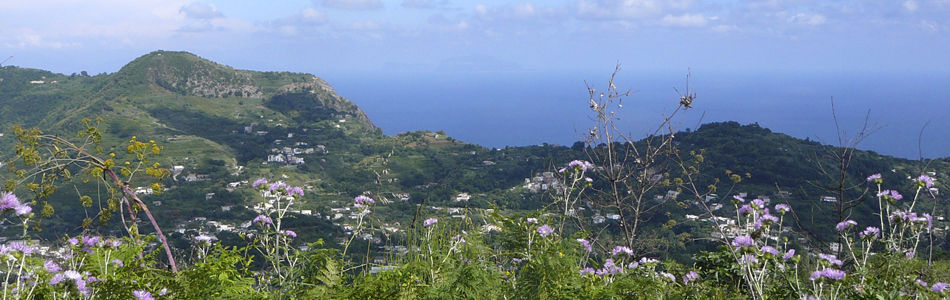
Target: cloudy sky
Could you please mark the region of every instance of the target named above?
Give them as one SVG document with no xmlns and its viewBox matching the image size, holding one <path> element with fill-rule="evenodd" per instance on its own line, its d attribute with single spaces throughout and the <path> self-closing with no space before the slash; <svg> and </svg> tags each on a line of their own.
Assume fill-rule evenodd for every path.
<svg viewBox="0 0 950 300">
<path fill-rule="evenodd" d="M 727 71 L 755 71 L 788 72 L 807 71 L 950 72 L 950 0 L 830 0 L 563 0 L 541 1 L 466 0 L 311 0 L 261 1 L 254 0 L 202 1 L 105 0 L 101 1 L 59 0 L 3 0 L 0 4 L 0 60 L 13 56 L 6 64 L 45 69 L 66 74 L 85 70 L 91 73 L 114 72 L 130 60 L 154 50 L 185 50 L 214 61 L 244 69 L 301 71 L 314 73 L 451 71 L 478 72 L 609 70 L 617 62 L 643 70 L 717 69 Z"/>
</svg>

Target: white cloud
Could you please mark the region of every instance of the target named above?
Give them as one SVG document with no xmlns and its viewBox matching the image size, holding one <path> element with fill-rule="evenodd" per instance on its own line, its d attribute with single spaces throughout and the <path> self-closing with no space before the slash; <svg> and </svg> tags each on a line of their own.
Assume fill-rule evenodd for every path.
<svg viewBox="0 0 950 300">
<path fill-rule="evenodd" d="M 809 15 L 802 13 L 800 13 L 788 18 L 788 22 L 795 23 L 804 25 L 817 26 L 826 23 L 827 18 L 822 15 L 818 14 L 813 15 Z"/>
<path fill-rule="evenodd" d="M 322 0 L 323 6 L 330 8 L 353 10 L 375 10 L 384 8 L 383 3 L 378 0 Z"/>
<path fill-rule="evenodd" d="M 5 30 L 0 33 L 4 37 L 0 39 L 5 47 L 12 48 L 20 48 L 24 49 L 35 48 L 40 48 L 55 49 L 81 47 L 82 43 L 71 43 L 47 41 L 44 37 L 31 28 L 22 27 L 10 30 Z"/>
<path fill-rule="evenodd" d="M 912 13 L 916 11 L 917 10 L 919 6 L 918 5 L 915 1 L 911 0 L 910 0 L 903 2 L 903 7 Z"/>
<path fill-rule="evenodd" d="M 327 13 L 324 11 L 317 10 L 311 7 L 307 7 L 300 12 L 299 16 L 302 21 L 309 23 L 323 23 L 327 22 L 328 18 L 327 17 Z"/>
<path fill-rule="evenodd" d="M 664 2 L 652 0 L 605 0 L 589 1 L 583 0 L 575 3 L 575 10 L 578 16 L 583 18 L 600 19 L 633 19 L 642 18 L 659 14 L 663 12 L 664 8 Z M 677 2 L 670 2 L 670 4 L 682 5 Z"/>
<path fill-rule="evenodd" d="M 688 13 L 681 16 L 674 16 L 667 14 L 663 19 L 663 24 L 668 25 L 686 27 L 701 27 L 707 24 L 708 19 L 701 14 L 690 14 Z"/>
<path fill-rule="evenodd" d="M 209 4 L 205 4 L 198 2 L 193 2 L 193 3 L 180 7 L 179 13 L 184 14 L 186 18 L 197 19 L 209 19 L 222 18 L 225 16 L 213 5 Z"/>
</svg>

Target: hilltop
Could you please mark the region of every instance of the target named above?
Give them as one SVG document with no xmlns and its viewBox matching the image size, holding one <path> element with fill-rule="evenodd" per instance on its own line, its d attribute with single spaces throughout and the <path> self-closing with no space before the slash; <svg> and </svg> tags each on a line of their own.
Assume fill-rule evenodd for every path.
<svg viewBox="0 0 950 300">
<path fill-rule="evenodd" d="M 235 243 L 238 239 L 234 229 L 253 217 L 266 201 L 247 182 L 263 177 L 307 187 L 307 195 L 298 203 L 297 218 L 289 225 L 303 234 L 298 243 L 324 238 L 332 245 L 351 222 L 352 212 L 341 210 L 358 194 L 381 200 L 377 210 L 380 231 L 370 234 L 365 242 L 382 243 L 403 233 L 423 213 L 471 219 L 492 208 L 529 213 L 550 204 L 554 171 L 574 159 L 588 159 L 589 146 L 579 142 L 571 146 L 547 145 L 491 149 L 458 141 L 443 132 L 421 131 L 385 136 L 356 104 L 337 94 L 327 82 L 312 74 L 239 70 L 184 52 L 157 51 L 137 58 L 113 74 L 62 74 L 10 66 L 0 68 L 0 132 L 7 132 L 12 125 L 35 126 L 47 132 L 70 137 L 81 128 L 80 119 L 102 117 L 103 150 L 123 160 L 128 139 L 153 140 L 166 148 L 158 161 L 176 175 L 162 182 L 168 190 L 163 195 L 143 195 L 162 224 L 182 243 L 198 233 L 211 233 Z M 798 139 L 752 124 L 727 122 L 705 124 L 694 131 L 677 132 L 674 141 L 682 153 L 701 153 L 705 158 L 696 181 L 699 187 L 729 181 L 729 174 L 740 174 L 743 180 L 733 187 L 723 184 L 711 203 L 726 211 L 732 206 L 725 199 L 738 193 L 790 203 L 800 214 L 796 229 L 817 231 L 836 217 L 826 197 L 868 199 L 860 190 L 837 191 L 822 170 L 833 170 L 842 162 L 834 155 L 848 149 Z M 928 171 L 940 178 L 950 173 L 950 163 L 946 159 L 918 162 L 857 150 L 848 154 L 846 184 L 858 186 L 869 174 L 880 173 L 895 183 Z M 674 195 L 647 225 L 658 235 L 688 232 L 694 236 L 709 235 L 708 228 L 690 222 L 686 215 L 703 215 L 698 203 L 673 187 L 651 191 L 650 197 Z M 44 238 L 52 239 L 78 230 L 77 225 L 87 216 L 96 217 L 95 211 L 75 205 L 76 192 L 94 193 L 98 187 L 78 183 L 76 188 L 60 188 L 51 201 L 57 203 L 55 216 L 45 221 Z M 860 201 L 855 204 L 855 220 L 871 219 L 874 208 Z M 0 137 L 0 156 L 11 158 L 14 138 L 9 135 Z M 106 225 L 96 230 L 118 232 L 116 225 Z M 611 213 L 591 210 L 588 219 Z M 941 205 L 933 210 L 943 217 L 949 213 Z M 605 183 L 596 178 L 594 187 L 603 188 Z M 145 182 L 132 181 L 132 187 L 143 187 Z M 710 248 L 708 243 L 689 250 Z M 670 220 L 680 225 L 666 227 Z"/>
</svg>

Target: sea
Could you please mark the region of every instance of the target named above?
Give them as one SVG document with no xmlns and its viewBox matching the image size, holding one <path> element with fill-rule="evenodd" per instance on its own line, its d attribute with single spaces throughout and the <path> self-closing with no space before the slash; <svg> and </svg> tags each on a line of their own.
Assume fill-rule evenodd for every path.
<svg viewBox="0 0 950 300">
<path fill-rule="evenodd" d="M 612 81 L 620 92 L 632 91 L 629 96 L 623 98 L 616 114 L 618 130 L 636 140 L 654 132 L 664 119 L 674 113 L 681 97 L 688 93 L 696 96 L 691 109 L 673 114 L 672 125 L 675 130 L 697 129 L 702 123 L 734 121 L 744 124 L 757 123 L 763 127 L 798 138 L 815 140 L 832 145 L 857 144 L 857 148 L 908 159 L 950 157 L 950 73 L 878 72 L 740 72 L 694 70 L 674 72 L 619 71 Z M 607 90 L 613 69 L 597 71 L 537 71 L 490 73 L 421 72 L 415 73 L 373 72 L 338 72 L 321 76 L 342 96 L 357 104 L 386 135 L 418 130 L 443 131 L 457 140 L 495 148 L 548 144 L 569 146 L 582 139 L 582 134 L 593 125 L 589 88 L 596 89 L 595 96 Z"/>
</svg>

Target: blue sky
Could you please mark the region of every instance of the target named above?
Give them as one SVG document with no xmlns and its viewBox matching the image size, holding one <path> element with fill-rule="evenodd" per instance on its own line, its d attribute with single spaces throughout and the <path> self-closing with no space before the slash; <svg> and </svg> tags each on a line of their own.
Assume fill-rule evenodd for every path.
<svg viewBox="0 0 950 300">
<path fill-rule="evenodd" d="M 567 0 L 563 1 L 425 0 L 157 1 L 149 0 L 65 1 L 3 0 L 0 9 L 0 59 L 15 56 L 7 64 L 45 69 L 66 74 L 85 70 L 91 73 L 114 72 L 133 58 L 158 49 L 188 51 L 220 63 L 251 70 L 283 70 L 315 73 L 404 72 L 450 71 L 455 72 L 493 72 L 610 70 L 617 61 L 640 70 L 695 70 L 791 72 L 812 71 L 851 72 L 950 72 L 950 0 L 850 1 L 778 0 L 732 0 L 712 1 L 690 0 Z"/>
</svg>

